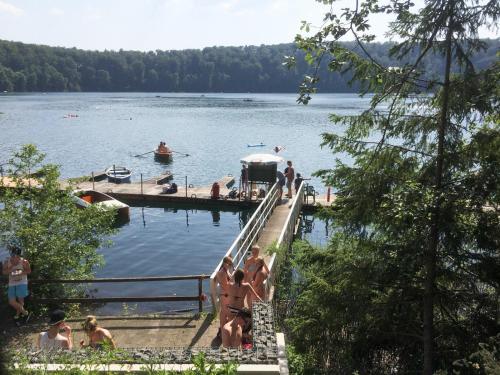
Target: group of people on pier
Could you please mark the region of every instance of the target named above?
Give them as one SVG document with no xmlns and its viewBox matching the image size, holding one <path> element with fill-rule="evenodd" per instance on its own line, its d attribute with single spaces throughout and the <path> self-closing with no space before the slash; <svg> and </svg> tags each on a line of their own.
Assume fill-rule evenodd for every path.
<svg viewBox="0 0 500 375">
<path fill-rule="evenodd" d="M 259 254 L 261 248 L 257 245 L 253 245 L 251 249 L 251 254 L 245 261 L 243 269 L 238 269 L 234 270 L 233 259 L 229 256 L 224 257 L 221 267 L 217 273 L 216 278 L 219 288 L 220 316 L 219 314 L 220 324 L 219 333 L 224 347 L 244 347 L 249 345 L 250 341 L 251 319 L 252 305 L 254 301 L 263 301 L 266 299 L 265 292 L 265 282 L 269 275 L 269 270 L 263 258 Z"/>
</svg>

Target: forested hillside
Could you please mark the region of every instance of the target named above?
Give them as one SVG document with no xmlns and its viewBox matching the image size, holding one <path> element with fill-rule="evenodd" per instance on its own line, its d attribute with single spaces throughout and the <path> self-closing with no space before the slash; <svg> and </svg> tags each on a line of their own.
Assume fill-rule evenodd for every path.
<svg viewBox="0 0 500 375">
<path fill-rule="evenodd" d="M 5 91 L 121 91 L 182 92 L 296 92 L 303 76 L 311 72 L 303 57 L 293 44 L 288 44 L 236 47 L 212 47 L 201 50 L 162 51 L 141 52 L 131 51 L 107 51 L 103 52 L 18 43 L 0 40 L 0 92 Z M 336 74 L 321 74 L 322 80 L 319 85 L 319 92 L 349 92 L 355 90 L 346 84 L 347 79 Z M 401 63 L 388 57 L 389 43 L 378 44 L 374 43 L 367 46 L 368 51 L 381 63 L 388 66 L 395 66 Z M 482 67 L 492 60 L 500 46 L 500 39 L 488 41 L 490 49 L 477 55 L 474 62 L 478 67 Z M 426 62 L 429 75 L 442 71 L 443 61 L 438 58 L 429 58 Z M 290 71 L 282 64 L 286 55 L 297 56 L 300 63 Z M 321 69 L 328 69 L 326 60 Z"/>
</svg>

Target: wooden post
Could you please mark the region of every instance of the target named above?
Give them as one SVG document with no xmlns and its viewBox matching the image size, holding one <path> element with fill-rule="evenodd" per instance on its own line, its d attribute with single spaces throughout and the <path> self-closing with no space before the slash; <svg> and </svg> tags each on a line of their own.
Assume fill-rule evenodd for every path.
<svg viewBox="0 0 500 375">
<path fill-rule="evenodd" d="M 143 195 L 143 175 L 141 172 L 140 176 L 141 190 L 141 195 Z"/>
<path fill-rule="evenodd" d="M 185 196 L 187 199 L 188 195 L 187 188 L 188 190 L 187 176 L 185 176 Z"/>
<path fill-rule="evenodd" d="M 203 312 L 203 302 L 201 298 L 203 291 L 203 280 L 200 278 L 198 278 L 198 286 L 199 304 L 199 311 L 200 313 Z"/>
<path fill-rule="evenodd" d="M 91 173 L 92 179 L 92 189 L 95 190 L 95 178 L 93 170 Z"/>
</svg>

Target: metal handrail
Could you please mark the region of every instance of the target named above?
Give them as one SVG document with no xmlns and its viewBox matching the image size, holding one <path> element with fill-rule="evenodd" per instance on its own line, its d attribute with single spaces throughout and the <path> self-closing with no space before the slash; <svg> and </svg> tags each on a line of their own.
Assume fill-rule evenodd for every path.
<svg viewBox="0 0 500 375">
<path fill-rule="evenodd" d="M 278 250 L 282 245 L 289 247 L 293 239 L 296 223 L 302 209 L 305 196 L 305 187 L 306 185 L 303 180 L 300 185 L 290 211 L 286 219 L 284 226 L 276 244 L 276 250 L 271 257 L 268 267 L 269 269 L 269 276 L 264 283 L 265 285 L 266 297 L 269 302 L 273 297 L 273 288 L 275 280 L 276 256 Z"/>
<path fill-rule="evenodd" d="M 231 256 L 236 267 L 238 267 L 243 261 L 244 255 L 257 240 L 266 223 L 278 201 L 279 197 L 279 190 L 278 185 L 276 182 L 271 188 L 256 210 L 240 233 L 225 254 L 224 257 Z M 222 264 L 222 258 L 209 278 L 210 282 L 211 296 L 214 309 L 218 309 L 218 303 L 216 275 Z"/>
<path fill-rule="evenodd" d="M 198 295 L 194 296 L 161 296 L 139 297 L 106 297 L 84 298 L 40 298 L 34 297 L 30 298 L 32 302 L 43 304 L 56 303 L 95 303 L 118 302 L 148 302 L 171 301 L 198 301 L 199 312 L 203 312 L 203 301 L 205 297 L 203 295 L 203 280 L 208 279 L 209 275 L 186 275 L 184 276 L 164 276 L 142 277 L 112 278 L 78 279 L 37 279 L 29 280 L 29 285 L 54 284 L 77 284 L 100 283 L 144 282 L 165 281 L 192 280 L 198 280 Z M 0 278 L 0 285 L 4 284 L 8 281 L 4 278 Z"/>
</svg>

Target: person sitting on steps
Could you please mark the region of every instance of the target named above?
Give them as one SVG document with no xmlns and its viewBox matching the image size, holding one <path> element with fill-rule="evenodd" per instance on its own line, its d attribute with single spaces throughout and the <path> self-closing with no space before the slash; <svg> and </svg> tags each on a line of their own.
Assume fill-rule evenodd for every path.
<svg viewBox="0 0 500 375">
<path fill-rule="evenodd" d="M 37 340 L 37 347 L 41 350 L 54 350 L 61 349 L 70 350 L 73 348 L 71 327 L 65 323 L 65 313 L 61 310 L 55 310 L 50 313 L 49 327 L 48 331 L 40 333 Z M 64 333 L 60 334 L 61 329 Z"/>
<path fill-rule="evenodd" d="M 84 331 L 87 335 L 89 339 L 87 344 L 85 344 L 85 340 L 80 340 L 80 345 L 82 348 L 88 346 L 97 349 L 101 349 L 108 345 L 110 349 L 116 349 L 116 344 L 111 334 L 108 330 L 101 327 L 98 324 L 95 316 L 89 315 L 86 319 L 84 323 L 82 323 L 82 327 Z"/>
</svg>

